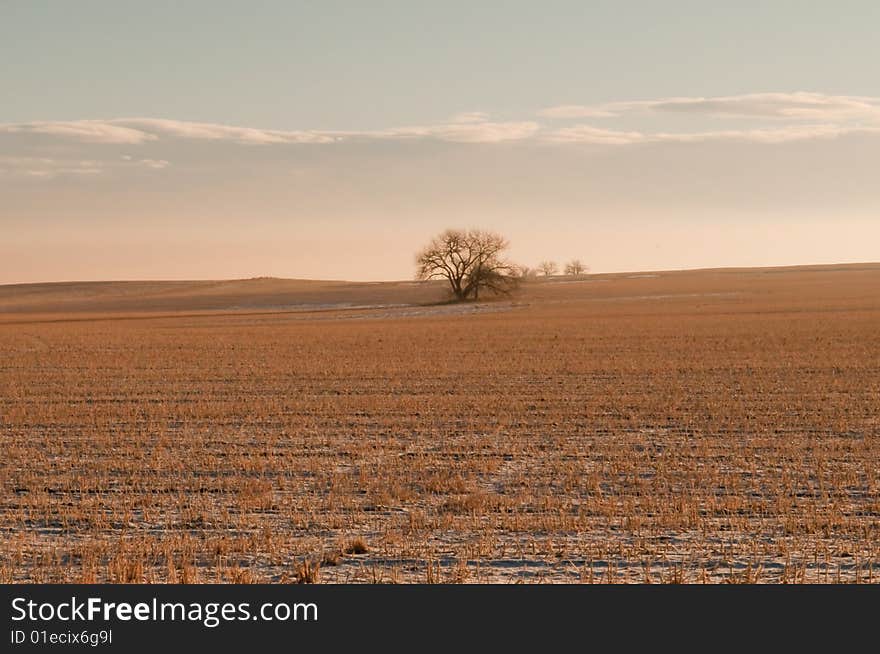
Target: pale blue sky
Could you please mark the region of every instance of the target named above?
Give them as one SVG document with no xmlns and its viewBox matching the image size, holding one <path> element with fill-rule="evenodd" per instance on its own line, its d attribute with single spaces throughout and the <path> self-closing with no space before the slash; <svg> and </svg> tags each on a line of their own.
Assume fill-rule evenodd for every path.
<svg viewBox="0 0 880 654">
<path fill-rule="evenodd" d="M 8 229 L 0 247 L 0 282 L 90 278 L 280 276 L 374 279 L 411 276 L 411 251 L 445 225 L 485 225 L 508 233 L 522 262 L 579 256 L 601 271 L 716 265 L 758 265 L 880 259 L 880 195 L 874 185 L 880 160 L 880 3 L 872 1 L 659 2 L 175 2 L 0 0 L 0 225 Z"/>
<path fill-rule="evenodd" d="M 423 2 L 281 1 L 276 2 L 131 0 L 9 0 L 0 2 L 0 50 L 3 62 L 0 119 L 5 122 L 146 116 L 280 128 L 366 129 L 441 120 L 458 111 L 479 110 L 502 116 L 520 116 L 547 106 L 674 96 L 707 96 L 805 90 L 848 95 L 880 96 L 878 29 L 880 4 L 873 0 L 813 2 L 809 0 L 720 2 L 690 1 Z"/>
</svg>

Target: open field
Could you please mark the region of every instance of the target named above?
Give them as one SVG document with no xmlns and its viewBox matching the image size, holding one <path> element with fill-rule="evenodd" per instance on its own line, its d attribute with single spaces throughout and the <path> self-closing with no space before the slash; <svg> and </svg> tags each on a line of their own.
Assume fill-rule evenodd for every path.
<svg viewBox="0 0 880 654">
<path fill-rule="evenodd" d="M 469 305 L 431 305 L 442 287 L 408 283 L 364 284 L 270 280 L 0 286 L 0 581 L 228 582 L 318 580 L 322 582 L 594 582 L 747 581 L 770 582 L 880 581 L 880 263 L 848 266 L 590 276 L 581 281 L 533 281 L 511 300 Z"/>
</svg>

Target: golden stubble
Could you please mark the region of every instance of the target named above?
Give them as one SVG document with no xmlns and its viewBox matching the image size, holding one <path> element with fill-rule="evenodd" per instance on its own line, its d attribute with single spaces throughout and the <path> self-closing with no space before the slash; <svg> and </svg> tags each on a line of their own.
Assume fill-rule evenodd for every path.
<svg viewBox="0 0 880 654">
<path fill-rule="evenodd" d="M 396 310 L 173 316 L 136 319 L 23 320 L 0 325 L 0 532 L 0 582 L 431 582 L 875 582 L 880 538 L 880 417 L 880 269 L 813 272 L 709 272 L 526 285 L 521 297 L 474 313 Z"/>
</svg>

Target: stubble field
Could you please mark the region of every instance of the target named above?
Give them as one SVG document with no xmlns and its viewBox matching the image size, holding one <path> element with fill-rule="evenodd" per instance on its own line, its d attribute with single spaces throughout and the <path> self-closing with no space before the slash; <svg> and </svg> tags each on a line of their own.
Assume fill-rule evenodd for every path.
<svg viewBox="0 0 880 654">
<path fill-rule="evenodd" d="M 880 570 L 880 264 L 854 266 L 590 276 L 583 280 L 530 282 L 513 300 L 463 306 L 417 304 L 434 298 L 438 287 L 407 284 L 326 286 L 268 280 L 191 285 L 1 287 L 0 301 L 0 582 L 723 582 L 877 582 Z"/>
</svg>

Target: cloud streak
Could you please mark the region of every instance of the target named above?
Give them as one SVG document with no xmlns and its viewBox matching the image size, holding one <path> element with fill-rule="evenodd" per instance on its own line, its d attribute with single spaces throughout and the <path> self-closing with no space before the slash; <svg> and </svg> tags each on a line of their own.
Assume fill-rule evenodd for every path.
<svg viewBox="0 0 880 654">
<path fill-rule="evenodd" d="M 89 176 L 101 174 L 106 167 L 103 162 L 95 160 L 57 159 L 46 157 L 18 157 L 2 156 L 0 160 L 0 175 L 44 179 L 49 179 L 61 176 Z"/>
<path fill-rule="evenodd" d="M 256 145 L 277 144 L 330 143 L 336 140 L 331 134 L 319 131 L 275 130 L 232 126 L 220 124 L 149 118 L 125 118 L 108 121 L 111 125 L 136 130 L 153 137 L 170 136 L 187 139 L 225 141 Z"/>
<path fill-rule="evenodd" d="M 260 145 L 271 144 L 326 144 L 354 140 L 395 139 L 432 139 L 451 142 L 470 143 L 493 143 L 528 138 L 540 129 L 540 124 L 531 121 L 519 122 L 494 122 L 487 120 L 486 114 L 474 113 L 456 115 L 450 123 L 424 126 L 409 126 L 370 131 L 341 131 L 321 130 L 297 131 L 271 130 L 161 119 L 136 118 L 114 120 L 113 124 L 142 130 L 153 135 L 170 135 L 183 138 L 232 141 L 244 144 Z"/>
<path fill-rule="evenodd" d="M 110 121 L 90 120 L 81 120 L 77 121 L 48 121 L 14 124 L 0 124 L 0 134 L 20 134 L 64 138 L 89 143 L 118 144 L 138 144 L 157 139 L 156 135 Z"/>
<path fill-rule="evenodd" d="M 370 132 L 352 132 L 344 133 L 344 137 L 360 139 L 429 139 L 457 143 L 496 143 L 528 139 L 539 132 L 541 125 L 533 121 L 515 122 L 457 122 L 439 125 L 395 128 Z"/>
<path fill-rule="evenodd" d="M 535 144 L 591 144 L 611 147 L 650 143 L 738 142 L 772 144 L 880 133 L 880 98 L 800 92 L 796 93 L 760 93 L 712 97 L 683 97 L 609 103 L 598 105 L 561 105 L 538 112 L 546 121 L 524 120 L 495 121 L 486 113 L 474 111 L 457 114 L 442 123 L 394 127 L 374 130 L 281 130 L 159 118 L 137 117 L 102 120 L 40 121 L 0 125 L 0 140 L 12 138 L 8 153 L 47 153 L 46 144 L 70 142 L 107 146 L 151 147 L 148 153 L 129 159 L 129 163 L 158 170 L 170 164 L 155 148 L 167 142 L 202 141 L 264 147 L 285 146 L 331 146 L 335 144 L 392 141 L 410 142 L 417 141 L 468 144 L 530 143 Z M 632 126 L 639 115 L 655 117 L 676 115 L 740 121 L 732 128 L 673 132 L 660 127 L 650 131 Z M 607 119 L 627 118 L 627 129 L 608 127 Z"/>
<path fill-rule="evenodd" d="M 136 158 L 129 155 L 124 155 L 116 159 L 81 159 L 65 157 L 0 156 L 0 176 L 8 177 L 12 176 L 41 179 L 50 179 L 66 176 L 88 176 L 101 175 L 122 168 L 137 168 L 157 170 L 165 169 L 172 164 L 166 159 Z"/>
<path fill-rule="evenodd" d="M 623 102 L 616 102 L 597 105 L 564 105 L 546 108 L 537 113 L 542 117 L 556 119 L 602 118 L 618 117 L 630 114 L 671 114 L 702 115 L 720 118 L 754 118 L 832 122 L 857 120 L 880 121 L 880 98 L 859 96 L 829 95 L 819 93 L 798 92 L 794 93 L 761 93 L 713 97 L 679 97 Z"/>
<path fill-rule="evenodd" d="M 457 143 L 493 143 L 526 139 L 534 135 L 542 126 L 532 121 L 493 122 L 486 119 L 485 114 L 472 113 L 456 116 L 450 123 L 422 126 L 409 126 L 369 131 L 291 130 L 279 130 L 232 126 L 220 124 L 149 118 L 124 118 L 101 121 L 91 120 L 25 123 L 0 125 L 0 134 L 39 135 L 87 143 L 136 145 L 169 138 L 231 142 L 248 145 L 306 144 L 330 144 L 344 141 L 390 139 L 395 140 L 429 139 Z"/>
<path fill-rule="evenodd" d="M 628 145 L 654 143 L 748 142 L 752 143 L 775 144 L 818 139 L 831 139 L 854 134 L 880 134 L 880 127 L 851 127 L 832 125 L 800 125 L 766 129 L 708 131 L 687 133 L 648 133 L 636 131 L 621 131 L 598 128 L 588 125 L 576 125 L 571 127 L 563 128 L 552 131 L 547 134 L 547 140 L 554 143 L 576 143 L 602 145 Z"/>
</svg>

